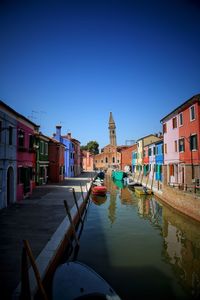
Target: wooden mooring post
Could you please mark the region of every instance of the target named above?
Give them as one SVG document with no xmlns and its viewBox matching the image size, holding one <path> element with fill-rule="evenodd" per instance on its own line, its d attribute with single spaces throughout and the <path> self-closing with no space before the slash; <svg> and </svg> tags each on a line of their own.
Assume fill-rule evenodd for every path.
<svg viewBox="0 0 200 300">
<path fill-rule="evenodd" d="M 83 222 L 79 208 L 76 196 L 75 190 L 73 187 L 72 190 L 74 198 L 75 203 L 79 216 L 81 223 L 83 223 Z"/>
<path fill-rule="evenodd" d="M 79 246 L 79 242 L 77 236 L 76 237 L 76 232 L 75 228 L 71 215 L 70 210 L 69 208 L 66 200 L 64 200 L 64 204 L 66 211 L 67 214 L 70 222 L 74 237 L 78 246 Z"/>
<path fill-rule="evenodd" d="M 82 184 L 80 182 L 81 193 L 83 201 L 85 200 L 84 197 L 82 186 Z"/>
<path fill-rule="evenodd" d="M 25 251 L 29 258 L 31 265 L 33 269 L 38 286 L 38 288 L 41 294 L 43 300 L 48 300 L 48 298 L 43 286 L 41 277 L 40 276 L 39 271 L 36 264 L 35 259 L 34 259 L 32 251 L 28 241 L 27 240 L 23 240 L 23 243 Z M 27 290 L 22 293 L 27 293 L 31 291 L 29 290 L 29 291 Z M 27 282 L 23 284 L 26 284 L 26 288 L 28 288 L 27 283 Z M 28 278 L 24 279 L 27 280 L 27 279 Z M 31 292 L 30 295 L 31 297 Z M 26 261 L 25 263 L 27 263 Z M 25 269 L 25 266 L 24 267 Z"/>
</svg>

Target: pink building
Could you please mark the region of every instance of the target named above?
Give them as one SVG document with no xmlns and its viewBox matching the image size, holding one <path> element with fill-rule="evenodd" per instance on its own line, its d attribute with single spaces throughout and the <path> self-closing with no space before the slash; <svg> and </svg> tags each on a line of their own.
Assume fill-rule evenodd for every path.
<svg viewBox="0 0 200 300">
<path fill-rule="evenodd" d="M 31 194 L 33 189 L 35 186 L 35 171 L 36 155 L 34 146 L 34 135 L 36 128 L 37 130 L 37 125 L 33 123 L 29 120 L 22 116 L 18 115 L 17 118 L 17 201 L 20 201 L 27 197 Z"/>
<path fill-rule="evenodd" d="M 178 122 L 177 112 L 175 111 L 171 113 L 161 120 L 163 124 L 163 135 L 164 155 L 164 164 L 167 165 L 167 182 L 170 183 L 177 183 L 178 181 L 178 167 L 180 160 L 179 161 L 178 141 L 179 137 Z"/>
<path fill-rule="evenodd" d="M 164 146 L 164 163 L 167 167 L 167 183 L 176 183 L 184 186 L 185 184 L 189 185 L 194 184 L 196 180 L 200 178 L 200 152 L 199 148 L 200 142 L 200 94 L 198 94 L 186 101 L 162 119 L 161 122 L 163 124 Z"/>
</svg>

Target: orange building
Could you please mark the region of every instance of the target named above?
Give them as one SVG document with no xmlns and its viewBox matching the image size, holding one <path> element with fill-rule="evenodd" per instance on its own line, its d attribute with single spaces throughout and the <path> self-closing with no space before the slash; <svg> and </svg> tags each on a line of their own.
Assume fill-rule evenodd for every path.
<svg viewBox="0 0 200 300">
<path fill-rule="evenodd" d="M 88 151 L 84 150 L 80 152 L 82 152 L 82 167 L 84 171 L 92 171 L 94 168 L 94 155 L 93 155 Z"/>
<path fill-rule="evenodd" d="M 123 148 L 121 151 L 121 170 L 125 170 L 126 166 L 130 166 L 130 170 L 131 170 L 132 162 L 132 152 L 136 150 L 137 148 L 137 144 L 133 144 L 133 145 L 127 147 L 129 148 Z"/>
<path fill-rule="evenodd" d="M 118 147 L 110 144 L 103 148 L 101 153 L 94 156 L 94 165 L 95 169 L 102 169 L 106 171 L 109 169 L 120 169 L 121 159 L 121 154 L 118 150 Z"/>
</svg>

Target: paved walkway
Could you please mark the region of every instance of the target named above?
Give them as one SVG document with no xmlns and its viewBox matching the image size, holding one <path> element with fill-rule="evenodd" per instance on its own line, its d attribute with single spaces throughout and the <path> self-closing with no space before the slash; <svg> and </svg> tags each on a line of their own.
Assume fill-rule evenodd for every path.
<svg viewBox="0 0 200 300">
<path fill-rule="evenodd" d="M 25 200 L 20 203 L 16 203 L 7 208 L 0 210 L 0 299 L 11 299 L 12 292 L 13 292 L 20 281 L 21 254 L 22 250 L 22 240 L 27 239 L 31 246 L 35 258 L 37 257 L 58 227 L 66 216 L 63 200 L 67 200 L 70 207 L 74 206 L 74 200 L 71 188 L 74 188 L 78 199 L 81 195 L 80 183 L 84 187 L 91 179 L 94 173 L 84 172 L 79 177 L 66 179 L 63 183 L 55 185 L 54 184 L 36 187 L 31 197 Z"/>
</svg>

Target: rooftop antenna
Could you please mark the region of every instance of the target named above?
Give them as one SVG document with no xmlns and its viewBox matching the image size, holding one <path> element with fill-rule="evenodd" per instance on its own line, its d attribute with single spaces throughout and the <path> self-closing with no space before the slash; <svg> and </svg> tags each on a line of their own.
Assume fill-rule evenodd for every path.
<svg viewBox="0 0 200 300">
<path fill-rule="evenodd" d="M 33 110 L 31 111 L 31 115 L 28 116 L 29 119 L 33 121 L 35 119 L 36 121 L 37 117 L 33 115 L 35 114 L 38 114 L 38 112 Z"/>
</svg>

